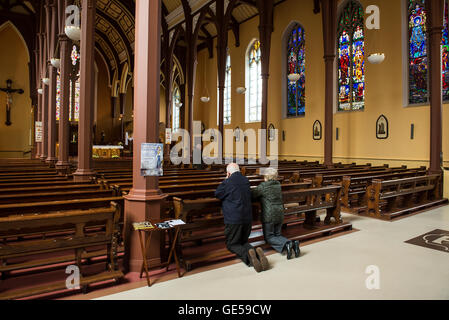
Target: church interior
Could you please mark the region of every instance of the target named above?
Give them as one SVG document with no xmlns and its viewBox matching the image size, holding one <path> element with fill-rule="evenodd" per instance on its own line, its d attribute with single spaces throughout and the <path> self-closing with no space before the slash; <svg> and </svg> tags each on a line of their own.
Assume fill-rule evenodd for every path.
<svg viewBox="0 0 449 320">
<path fill-rule="evenodd" d="M 449 24 L 449 0 L 0 0 L 0 271 L 0 300 L 62 299 L 69 300 L 284 299 L 429 299 L 448 300 L 449 216 Z M 245 266 L 225 245 L 222 203 L 214 192 L 227 178 L 227 163 L 237 161 L 252 190 L 265 181 L 265 169 L 275 162 L 282 195 L 282 234 L 301 243 L 300 258 L 288 259 L 274 250 L 264 238 L 261 204 L 253 199 L 250 244 L 262 248 L 271 266 L 261 274 Z M 254 287 L 253 293 L 235 288 Z M 199 149 L 199 162 L 194 160 Z"/>
</svg>

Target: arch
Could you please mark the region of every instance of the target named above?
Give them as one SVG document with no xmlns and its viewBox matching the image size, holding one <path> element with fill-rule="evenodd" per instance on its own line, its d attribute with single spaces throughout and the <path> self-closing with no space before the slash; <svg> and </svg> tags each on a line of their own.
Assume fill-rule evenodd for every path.
<svg viewBox="0 0 449 320">
<path fill-rule="evenodd" d="M 109 86 L 111 85 L 111 81 L 110 66 L 107 62 L 103 54 L 100 49 L 96 46 L 95 45 L 95 49 L 99 56 L 102 60 L 105 66 L 107 73 L 108 78 L 108 82 Z"/>
<path fill-rule="evenodd" d="M 17 34 L 25 48 L 27 53 L 27 62 L 30 63 L 30 51 L 26 42 L 22 34 L 18 28 L 16 27 L 12 21 L 9 20 L 0 25 L 0 32 L 8 26 L 12 28 Z"/>
<path fill-rule="evenodd" d="M 301 27 L 305 34 L 305 28 L 300 22 L 296 20 L 292 20 L 287 26 L 284 30 L 282 34 L 282 74 L 281 84 L 282 90 L 282 114 L 283 118 L 293 118 L 288 116 L 288 81 L 286 80 L 288 76 L 286 66 L 288 62 L 288 55 L 287 50 L 288 44 L 292 31 L 296 28 Z"/>
<path fill-rule="evenodd" d="M 185 84 L 185 77 L 181 64 L 175 54 L 173 57 L 174 67 L 173 69 L 178 71 L 179 77 L 179 84 L 181 85 Z"/>
<path fill-rule="evenodd" d="M 254 85 L 250 70 L 250 61 L 249 56 L 257 41 L 259 43 L 259 47 L 257 50 L 261 55 L 260 48 L 260 40 L 254 37 L 250 42 L 246 50 L 245 55 L 245 85 L 247 89 L 246 99 L 245 106 L 245 123 L 255 123 L 261 121 L 261 113 L 262 87 L 261 89 L 262 83 L 260 72 L 261 74 L 261 70 L 258 71 L 259 75 L 255 77 L 258 78 L 258 82 L 255 88 L 251 86 Z M 255 119 L 251 119 L 250 112 L 251 107 L 257 108 L 257 115 Z M 256 90 L 257 97 L 256 101 L 256 105 L 251 105 L 255 102 L 251 98 L 251 90 Z M 261 61 L 259 61 L 258 64 L 260 68 L 261 68 Z"/>
<path fill-rule="evenodd" d="M 120 80 L 120 87 L 119 92 L 122 93 L 126 93 L 126 86 L 128 75 L 129 66 L 127 62 L 125 62 L 124 66 L 123 64 L 122 72 Z"/>
<path fill-rule="evenodd" d="M 353 111 L 364 110 L 365 104 L 365 41 L 364 18 L 364 9 L 360 2 L 353 0 L 348 0 L 341 4 L 338 11 L 340 12 L 337 22 L 337 66 L 336 70 L 337 78 L 337 111 Z M 344 15 L 348 15 L 350 19 L 344 19 Z"/>
</svg>

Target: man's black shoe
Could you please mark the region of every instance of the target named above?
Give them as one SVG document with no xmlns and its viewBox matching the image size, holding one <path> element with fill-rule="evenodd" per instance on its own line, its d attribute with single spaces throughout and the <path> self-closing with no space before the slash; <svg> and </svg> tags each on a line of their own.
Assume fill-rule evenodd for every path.
<svg viewBox="0 0 449 320">
<path fill-rule="evenodd" d="M 298 258 L 300 255 L 299 241 L 297 240 L 296 239 L 293 243 L 293 248 L 295 253 L 295 257 Z"/>
<path fill-rule="evenodd" d="M 287 258 L 289 261 L 292 257 L 292 245 L 291 241 L 290 241 L 286 243 Z"/>
<path fill-rule="evenodd" d="M 256 253 L 254 249 L 250 249 L 249 251 L 248 249 L 248 253 L 250 261 L 251 264 L 258 273 L 262 271 L 263 271 L 262 266 L 260 262 L 257 257 Z"/>
</svg>

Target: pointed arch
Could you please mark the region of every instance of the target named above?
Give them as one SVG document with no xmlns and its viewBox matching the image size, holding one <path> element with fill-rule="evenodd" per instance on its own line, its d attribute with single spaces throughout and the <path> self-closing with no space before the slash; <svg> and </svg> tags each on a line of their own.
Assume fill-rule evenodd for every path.
<svg viewBox="0 0 449 320">
<path fill-rule="evenodd" d="M 339 14 L 338 18 L 337 35 L 337 76 L 338 78 L 337 89 L 338 94 L 337 105 L 337 111 L 345 111 L 364 110 L 365 102 L 365 42 L 364 19 L 364 10 L 362 5 L 357 0 L 347 0 L 342 3 L 338 9 Z"/>
<path fill-rule="evenodd" d="M 245 122 L 248 123 L 261 121 L 262 111 L 262 85 L 261 68 L 262 66 L 260 41 L 255 38 L 249 44 L 247 48 L 245 57 L 246 81 L 246 86 L 247 90 L 245 108 Z"/>
<path fill-rule="evenodd" d="M 305 30 L 303 26 L 300 22 L 294 20 L 290 22 L 284 31 L 282 37 L 282 86 L 283 116 L 286 118 L 301 116 L 305 116 L 305 84 L 306 80 L 305 53 Z M 291 83 L 288 79 L 288 75 L 291 73 L 296 73 L 300 75 L 300 79 L 295 83 Z"/>
<path fill-rule="evenodd" d="M 22 34 L 18 28 L 14 25 L 14 23 L 9 20 L 0 25 L 0 32 L 4 29 L 8 27 L 10 27 L 16 32 L 22 43 L 23 44 L 27 54 L 27 62 L 30 63 L 30 51 L 26 42 Z"/>
</svg>

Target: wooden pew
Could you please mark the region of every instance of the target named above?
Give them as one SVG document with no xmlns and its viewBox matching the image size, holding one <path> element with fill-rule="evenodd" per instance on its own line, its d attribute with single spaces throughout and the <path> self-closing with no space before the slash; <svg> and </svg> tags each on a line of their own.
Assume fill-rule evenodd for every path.
<svg viewBox="0 0 449 320">
<path fill-rule="evenodd" d="M 174 197 L 173 199 L 175 210 L 175 218 L 181 219 L 187 223 L 181 227 L 178 247 L 181 252 L 181 258 L 187 271 L 191 270 L 192 264 L 226 256 L 230 254 L 226 249 L 222 249 L 212 252 L 206 252 L 200 255 L 193 257 L 187 257 L 182 254 L 182 248 L 181 243 L 189 242 L 212 238 L 223 237 L 224 222 L 221 213 L 221 204 L 220 200 L 213 198 L 190 200 L 186 200 Z M 313 229 L 315 225 L 318 210 L 326 210 L 325 224 L 331 224 L 331 219 L 335 219 L 334 224 L 341 224 L 340 204 L 341 186 L 336 185 L 322 188 L 314 188 L 283 191 L 283 198 L 286 218 L 284 223 L 296 223 L 299 221 L 304 221 L 304 225 Z M 306 216 L 305 220 L 297 216 L 302 213 Z M 287 219 L 290 215 L 294 219 Z M 256 227 L 261 229 L 261 224 Z M 255 241 L 254 237 L 250 240 Z"/>
<path fill-rule="evenodd" d="M 53 211 L 58 211 L 70 209 L 75 210 L 81 210 L 85 209 L 107 207 L 111 201 L 117 202 L 121 209 L 123 206 L 123 197 L 103 197 L 105 198 L 82 199 L 63 200 L 55 201 L 24 203 L 20 203 L 4 204 L 0 205 L 0 217 L 6 217 L 12 215 L 47 213 Z"/>
<path fill-rule="evenodd" d="M 342 182 L 342 207 L 351 212 L 358 213 L 366 209 L 367 203 L 367 196 L 366 192 L 367 188 L 371 184 L 374 179 L 388 180 L 405 178 L 426 175 L 427 171 L 425 167 L 421 168 L 389 173 L 384 173 L 365 176 L 344 176 Z"/>
<path fill-rule="evenodd" d="M 34 233 L 37 227 L 42 233 L 47 229 L 56 234 L 59 229 L 66 232 L 69 227 L 72 231 L 72 237 L 48 236 L 44 239 L 36 240 L 28 240 L 24 238 L 18 241 L 11 241 L 0 244 L 0 270 L 2 274 L 13 271 L 53 265 L 68 261 L 74 261 L 81 274 L 80 285 L 85 292 L 88 285 L 95 283 L 113 279 L 119 281 L 124 275 L 119 269 L 117 263 L 117 235 L 119 231 L 118 223 L 120 219 L 120 211 L 113 205 L 107 208 L 96 209 L 81 211 L 72 211 L 38 215 L 15 216 L 0 218 L 0 238 L 7 237 L 18 232 L 26 234 L 31 229 Z M 91 248 L 98 248 L 99 246 L 106 247 L 107 257 L 106 271 L 93 275 L 83 276 L 83 266 L 82 261 L 87 250 Z M 32 296 L 66 289 L 66 279 L 50 285 L 48 284 L 22 289 L 11 290 L 0 292 L 0 299 L 14 299 Z M 103 224 L 105 232 L 93 236 L 85 233 L 85 227 L 91 224 Z M 23 257 L 29 258 L 27 262 L 10 263 L 11 259 Z M 74 254 L 68 257 L 66 252 L 73 250 Z M 52 256 L 48 257 L 49 252 Z"/>
<path fill-rule="evenodd" d="M 0 188 L 0 195 L 27 194 L 32 193 L 49 192 L 68 191 L 68 192 L 72 191 L 95 190 L 99 190 L 101 186 L 97 184 L 88 183 L 80 184 L 71 183 L 66 185 L 55 185 L 57 186 L 52 185 L 40 186 L 22 187 L 4 188 Z"/>
<path fill-rule="evenodd" d="M 372 182 L 372 185 L 367 187 L 367 198 L 368 200 L 366 213 L 371 216 L 384 219 L 392 219 L 402 215 L 438 204 L 446 202 L 448 199 L 442 199 L 440 193 L 441 189 L 441 177 L 438 173 L 425 176 L 390 180 L 383 181 L 375 178 Z"/>
<path fill-rule="evenodd" d="M 4 195 L 0 194 L 0 205 L 3 204 L 25 203 L 40 202 L 59 201 L 63 200 L 84 199 L 114 197 L 114 190 L 103 190 L 99 189 L 95 190 L 79 190 L 75 191 L 67 190 L 63 191 L 59 190 L 55 192 L 44 192 L 24 193 L 10 194 Z"/>
</svg>

